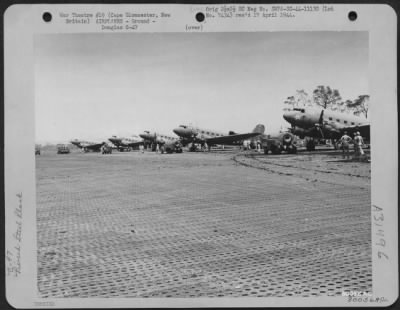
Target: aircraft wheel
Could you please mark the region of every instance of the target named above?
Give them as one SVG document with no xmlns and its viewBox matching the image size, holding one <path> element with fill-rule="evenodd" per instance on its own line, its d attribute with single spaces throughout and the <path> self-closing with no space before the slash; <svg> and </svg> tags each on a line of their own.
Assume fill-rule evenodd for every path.
<svg viewBox="0 0 400 310">
<path fill-rule="evenodd" d="M 315 143 L 313 139 L 307 139 L 306 143 L 306 147 L 307 151 L 315 151 Z"/>
<path fill-rule="evenodd" d="M 272 153 L 276 155 L 281 153 L 281 147 L 279 146 L 274 145 L 270 147 L 272 148 L 271 149 Z"/>
</svg>

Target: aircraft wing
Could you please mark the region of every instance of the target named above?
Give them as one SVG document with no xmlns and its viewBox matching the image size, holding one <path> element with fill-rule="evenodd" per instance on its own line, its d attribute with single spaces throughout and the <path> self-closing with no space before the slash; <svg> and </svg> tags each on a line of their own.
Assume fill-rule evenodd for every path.
<svg viewBox="0 0 400 310">
<path fill-rule="evenodd" d="M 206 143 L 211 144 L 227 144 L 239 141 L 244 140 L 260 135 L 260 133 L 248 133 L 244 134 L 235 134 L 231 135 L 223 136 L 212 138 L 208 138 L 206 139 Z"/>
<path fill-rule="evenodd" d="M 129 147 L 137 147 L 144 144 L 144 143 L 143 141 L 139 141 L 137 142 L 130 142 L 125 144 Z"/>
<path fill-rule="evenodd" d="M 361 125 L 348 127 L 342 128 L 340 129 L 341 133 L 344 133 L 344 131 L 347 131 L 347 133 L 352 135 L 356 132 L 359 131 L 362 137 L 364 137 L 369 140 L 370 138 L 370 124 L 364 124 L 366 125 Z"/>
<path fill-rule="evenodd" d="M 99 149 L 106 143 L 104 142 L 100 143 L 94 144 L 85 145 L 83 147 L 87 149 L 91 149 L 94 150 Z"/>
</svg>

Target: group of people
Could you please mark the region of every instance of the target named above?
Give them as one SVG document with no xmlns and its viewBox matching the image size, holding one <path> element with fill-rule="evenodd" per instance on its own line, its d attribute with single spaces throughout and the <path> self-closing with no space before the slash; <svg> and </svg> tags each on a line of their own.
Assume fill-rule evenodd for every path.
<svg viewBox="0 0 400 310">
<path fill-rule="evenodd" d="M 353 139 L 348 135 L 346 130 L 340 140 L 342 151 L 343 149 L 343 157 L 346 158 L 346 157 L 350 158 L 350 150 L 349 146 L 353 141 L 354 147 L 354 158 L 357 159 L 362 159 L 364 156 L 364 152 L 362 148 L 364 144 L 364 142 L 362 137 L 358 131 L 354 133 L 354 139 Z"/>
</svg>

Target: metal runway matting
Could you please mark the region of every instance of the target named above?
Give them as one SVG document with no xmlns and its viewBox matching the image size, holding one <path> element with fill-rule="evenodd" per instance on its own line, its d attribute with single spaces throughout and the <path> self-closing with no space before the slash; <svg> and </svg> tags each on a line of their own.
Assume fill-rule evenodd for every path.
<svg viewBox="0 0 400 310">
<path fill-rule="evenodd" d="M 41 156 L 37 161 L 38 296 L 44 297 L 209 297 L 252 296 L 256 297 L 305 296 L 336 296 L 345 291 L 372 291 L 370 223 L 370 190 L 369 179 L 355 177 L 352 182 L 342 182 L 341 175 L 331 175 L 328 183 L 316 172 L 315 181 L 293 174 L 287 175 L 243 165 L 233 160 L 231 154 L 183 154 L 161 155 L 150 153 L 119 153 L 108 156 L 97 154 L 72 154 L 68 156 Z M 274 166 L 274 170 L 286 168 L 281 166 Z"/>
</svg>

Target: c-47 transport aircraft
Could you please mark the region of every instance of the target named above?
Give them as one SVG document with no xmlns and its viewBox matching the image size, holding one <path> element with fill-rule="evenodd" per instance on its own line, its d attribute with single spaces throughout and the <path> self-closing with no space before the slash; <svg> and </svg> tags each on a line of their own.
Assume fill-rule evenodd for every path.
<svg viewBox="0 0 400 310">
<path fill-rule="evenodd" d="M 179 136 L 183 145 L 187 145 L 191 143 L 192 145 L 190 148 L 192 151 L 196 149 L 195 144 L 199 144 L 203 147 L 207 145 L 209 149 L 211 145 L 241 145 L 242 141 L 255 137 L 261 134 L 258 129 L 262 128 L 258 124 L 254 131 L 250 133 L 240 134 L 230 131 L 228 134 L 211 130 L 185 125 L 181 125 L 177 128 L 173 129 L 173 132 Z"/>
<path fill-rule="evenodd" d="M 69 142 L 71 142 L 71 143 L 81 149 L 82 149 L 83 152 L 87 152 L 91 151 L 96 152 L 100 152 L 101 148 L 106 142 L 97 143 L 95 142 L 91 142 L 75 139 Z"/>
<path fill-rule="evenodd" d="M 295 108 L 290 111 L 284 113 L 283 118 L 291 124 L 291 132 L 302 139 L 306 137 L 321 139 L 330 139 L 337 140 L 341 138 L 345 131 L 351 136 L 358 131 L 365 139 L 370 140 L 370 123 L 367 119 L 353 115 L 324 109 L 308 108 Z M 307 151 L 315 150 L 315 143 L 313 139 L 309 139 L 306 144 Z"/>
<path fill-rule="evenodd" d="M 178 141 L 178 138 L 161 134 L 156 133 L 156 132 L 145 131 L 139 135 L 143 140 L 144 145 L 146 146 L 150 145 L 152 150 L 155 151 L 156 149 L 157 143 L 160 147 L 167 143 L 168 145 L 173 144 Z"/>
<path fill-rule="evenodd" d="M 108 139 L 112 144 L 116 146 L 119 151 L 130 150 L 134 148 L 144 144 L 143 140 L 137 136 L 133 136 L 128 138 L 113 136 L 112 137 Z"/>
</svg>

